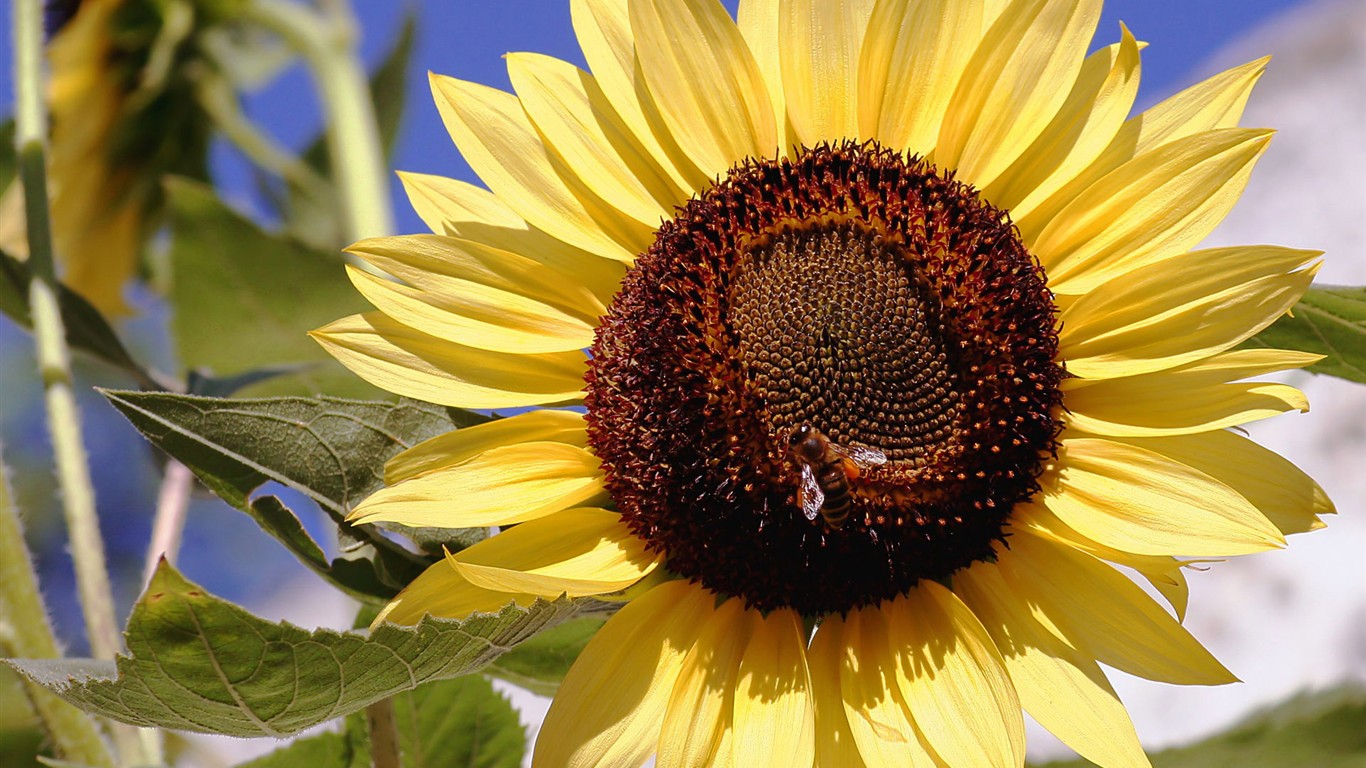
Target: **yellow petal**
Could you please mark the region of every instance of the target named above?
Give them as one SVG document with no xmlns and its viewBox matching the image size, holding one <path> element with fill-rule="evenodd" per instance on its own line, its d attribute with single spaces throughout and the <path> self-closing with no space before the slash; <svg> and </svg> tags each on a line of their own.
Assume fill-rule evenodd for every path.
<svg viewBox="0 0 1366 768">
<path fill-rule="evenodd" d="M 655 588 L 625 606 L 603 626 L 585 648 L 561 684 L 538 735 L 533 762 L 534 768 L 587 768 L 591 766 L 638 766 L 655 750 L 667 706 L 686 657 L 713 616 L 714 594 L 683 581 L 672 581 Z"/>
<path fill-rule="evenodd" d="M 347 251 L 384 272 L 447 302 L 474 301 L 487 295 L 486 301 L 507 300 L 510 294 L 531 299 L 566 313 L 585 323 L 596 324 L 601 306 L 593 291 L 579 281 L 579 273 L 552 266 L 532 257 L 463 238 L 432 235 L 370 238 L 350 246 Z"/>
<path fill-rule="evenodd" d="M 483 588 L 555 598 L 562 594 L 572 597 L 601 594 L 624 589 L 649 574 L 658 565 L 659 557 L 645 550 L 645 541 L 632 534 L 616 512 L 595 508 L 576 508 L 522 523 L 449 556 L 452 566 L 472 584 Z"/>
<path fill-rule="evenodd" d="M 870 768 L 934 768 L 937 764 L 923 736 L 919 733 L 903 700 L 898 679 L 903 669 L 894 653 L 883 607 L 873 606 L 850 612 L 847 619 L 827 618 L 825 624 L 841 622 L 839 648 L 839 685 L 845 714 L 853 739 L 864 762 Z"/>
<path fill-rule="evenodd" d="M 1306 353 L 1280 350 L 1234 350 L 1165 371 L 1113 379 L 1068 379 L 1062 384 L 1068 413 L 1064 417 L 1070 427 L 1094 434 L 1122 437 L 1160 436 L 1203 432 L 1244 424 L 1291 410 L 1308 411 L 1308 402 L 1298 388 L 1270 382 L 1231 383 L 1237 380 L 1310 365 L 1322 357 Z"/>
<path fill-rule="evenodd" d="M 606 497 L 597 458 L 583 448 L 563 443 L 540 441 L 494 447 L 465 462 L 440 468 L 378 491 L 365 499 L 347 518 L 355 523 L 390 521 L 414 527 L 460 528 L 511 524 L 531 520 Z"/>
<path fill-rule="evenodd" d="M 527 222 L 566 242 L 587 251 L 629 263 L 649 245 L 650 228 L 632 220 L 598 199 L 570 173 L 562 172 L 527 119 L 516 96 L 475 83 L 431 75 L 431 86 L 442 119 L 465 159 L 490 189 Z"/>
<path fill-rule="evenodd" d="M 1119 275 L 1070 303 L 1060 316 L 1059 351 L 1070 374 L 1088 379 L 1135 375 L 1172 368 L 1227 350 L 1264 328 L 1286 313 L 1307 289 L 1318 268 L 1318 252 L 1266 246 L 1243 246 L 1192 252 Z"/>
<path fill-rule="evenodd" d="M 953 576 L 953 588 L 980 619 L 1003 656 L 1006 668 L 1024 708 L 1031 716 L 1081 756 L 1105 768 L 1148 768 L 1149 764 L 1128 715 L 1104 673 L 1094 659 L 1076 649 L 1040 624 L 1030 609 L 1032 595 L 1015 593 L 994 563 L 979 563 Z"/>
<path fill-rule="evenodd" d="M 1145 572 L 1140 572 L 1171 607 L 1178 621 L 1184 622 L 1189 600 L 1189 587 L 1183 568 L 1183 563 L 1172 558 L 1171 568 L 1160 576 Z"/>
<path fill-rule="evenodd" d="M 435 175 L 398 171 L 397 174 L 415 211 L 433 233 L 439 235 L 450 234 L 452 226 L 464 222 L 481 222 L 495 227 L 515 229 L 527 229 L 526 222 L 494 195 L 486 190 L 464 181 Z"/>
<path fill-rule="evenodd" d="M 598 196 L 627 215 L 655 229 L 674 206 L 686 199 L 638 142 L 631 130 L 617 115 L 601 88 L 592 76 L 569 63 L 544 55 L 528 53 L 512 53 L 507 55 L 509 77 L 524 109 L 550 148 L 562 158 L 570 171 Z"/>
<path fill-rule="evenodd" d="M 397 322 L 422 329 L 432 336 L 490 351 L 519 354 L 581 350 L 593 344 L 594 324 L 555 307 L 527 297 L 465 280 L 430 274 L 423 281 L 425 289 L 404 285 L 347 265 L 348 276 L 359 292 L 378 309 Z"/>
<path fill-rule="evenodd" d="M 415 625 L 426 615 L 448 618 L 463 619 L 474 613 L 495 613 L 511 603 L 527 606 L 534 602 L 535 596 L 489 590 L 474 586 L 454 570 L 448 561 L 442 560 L 431 565 L 398 594 L 377 616 L 371 627 L 384 622 L 406 625 Z"/>
<path fill-rule="evenodd" d="M 1183 568 L 1205 561 L 1181 561 L 1172 556 L 1135 554 L 1104 545 L 1082 535 L 1066 524 L 1047 508 L 1035 503 L 1025 503 L 1017 506 L 1012 512 L 1012 524 L 1112 563 L 1132 569 L 1147 579 L 1172 607 L 1179 621 L 1183 622 L 1188 600 L 1188 587 Z"/>
<path fill-rule="evenodd" d="M 1172 141 L 1207 131 L 1236 126 L 1252 88 L 1264 71 L 1267 57 L 1218 74 L 1127 120 L 1099 157 L 1045 201 L 1017 206 L 1011 211 L 1027 245 L 1032 244 L 1044 228 L 1075 198 L 1103 177 L 1134 158 Z"/>
<path fill-rule="evenodd" d="M 656 764 L 660 768 L 706 768 L 732 758 L 717 759 L 725 732 L 730 731 L 740 666 L 755 616 L 744 608 L 741 600 L 731 598 L 721 605 L 709 620 L 685 659 L 670 697 L 661 732 Z"/>
<path fill-rule="evenodd" d="M 726 600 L 708 621 L 685 659 L 665 713 L 656 762 L 657 768 L 708 768 L 725 761 L 717 759 L 723 736 L 731 727 L 732 714 L 735 710 L 735 683 L 739 680 L 740 661 L 744 654 L 744 645 L 750 639 L 751 615 L 741 600 Z"/>
<path fill-rule="evenodd" d="M 1129 579 L 1093 557 L 1068 546 L 1044 539 L 1026 530 L 1015 530 L 1007 549 L 999 552 L 999 567 L 1015 593 L 1026 596 L 1037 615 L 1061 631 L 1063 637 L 1077 649 L 1110 666 L 1147 679 L 1180 684 L 1217 685 L 1237 680 L 1188 632 Z"/>
<path fill-rule="evenodd" d="M 595 307 L 596 316 L 604 313 L 626 269 L 622 262 L 602 257 L 575 247 L 530 226 L 492 193 L 463 181 L 437 176 L 399 172 L 399 176 L 417 213 L 435 233 L 449 235 L 493 249 L 517 254 L 548 267 L 557 274 L 574 276 L 573 282 L 587 287 L 597 300 Z"/>
<path fill-rule="evenodd" d="M 774 156 L 778 140 L 771 101 L 759 69 L 734 22 L 720 4 L 711 0 L 635 0 L 630 3 L 630 21 L 640 66 L 669 132 L 684 152 L 709 178 L 720 175 L 743 158 Z"/>
<path fill-rule="evenodd" d="M 735 20 L 743 38 L 750 49 L 767 87 L 773 106 L 775 130 L 779 133 L 781 155 L 789 157 L 799 142 L 795 130 L 787 116 L 786 101 L 784 93 L 780 50 L 782 46 L 779 22 L 781 0 L 740 0 Z"/>
<path fill-rule="evenodd" d="M 812 698 L 815 711 L 815 729 L 816 741 L 815 764 L 819 766 L 844 766 L 848 768 L 864 768 L 864 762 L 853 739 L 845 712 L 840 687 L 840 666 L 842 662 L 844 643 L 843 632 L 844 622 L 836 616 L 823 621 L 815 634 L 807 654 L 812 686 Z"/>
<path fill-rule="evenodd" d="M 1042 490 L 1036 500 L 1078 532 L 1102 544 L 1136 554 L 1205 557 L 1220 557 L 1251 553 L 1284 546 L 1284 537 L 1241 495 L 1209 475 L 1136 445 L 1108 440 L 1064 435 L 1055 469 L 1041 477 Z"/>
<path fill-rule="evenodd" d="M 982 36 L 985 27 L 980 4 L 953 0 L 881 0 L 874 8 L 859 63 L 859 85 L 858 104 L 860 135 L 911 153 L 925 155 L 934 148 L 949 101 Z"/>
<path fill-rule="evenodd" d="M 734 761 L 739 766 L 760 765 L 771 762 L 776 755 L 782 755 L 783 764 L 795 768 L 811 767 L 815 756 L 814 715 L 801 618 L 791 609 L 777 609 L 762 617 L 755 612 L 753 630 L 739 667 L 739 677 L 734 706 Z"/>
<path fill-rule="evenodd" d="M 1069 95 L 1057 114 L 1026 152 L 984 190 L 983 196 L 997 206 L 1014 212 L 1032 207 L 1030 202 L 1046 199 L 1094 160 L 1113 138 L 1127 116 L 1137 94 L 1139 83 L 1141 46 L 1122 24 L 1122 42 L 1102 49 L 1087 57 Z"/>
<path fill-rule="evenodd" d="M 1000 18 L 986 33 L 948 105 L 933 157 L 937 166 L 955 168 L 960 179 L 981 188 L 989 184 L 1027 149 L 1059 111 L 1081 66 L 1101 11 L 1099 0 L 1021 0 L 1007 6 Z"/>
<path fill-rule="evenodd" d="M 999 766 L 1022 766 L 1024 762 L 1024 726 L 1020 704 L 996 646 L 972 611 L 950 591 L 934 581 L 923 581 L 906 596 L 891 601 L 887 611 L 892 654 L 896 654 L 902 667 L 901 693 L 917 725 L 936 754 L 948 765 Z"/>
<path fill-rule="evenodd" d="M 1049 275 L 1049 287 L 1059 294 L 1083 295 L 1098 285 L 1128 271 L 1182 253 L 1203 239 L 1224 217 L 1242 193 L 1254 165 L 1270 142 L 1270 130 L 1224 129 L 1178 140 L 1138 157 L 1104 176 L 1063 209 L 1029 246 Z"/>
<path fill-rule="evenodd" d="M 1335 507 L 1322 488 L 1315 481 L 1289 461 L 1249 439 L 1230 431 L 1215 431 L 1205 433 L 1141 440 L 1141 446 L 1198 470 L 1227 485 L 1248 500 L 1285 536 L 1324 528 L 1320 515 L 1337 513 Z"/>
<path fill-rule="evenodd" d="M 469 408 L 506 408 L 569 402 L 581 399 L 585 357 L 579 351 L 535 354 L 509 354 L 473 348 L 425 334 L 376 312 L 342 318 L 310 333 L 330 354 L 366 381 L 397 394 L 442 405 Z"/>
<path fill-rule="evenodd" d="M 792 0 L 779 4 L 779 30 L 782 83 L 787 110 L 800 141 L 808 147 L 820 142 L 859 137 L 858 96 L 859 54 L 873 4 L 872 0 Z"/>
<path fill-rule="evenodd" d="M 632 133 L 685 197 L 709 183 L 709 179 L 687 158 L 663 126 L 663 120 L 645 84 L 637 63 L 628 10 L 629 0 L 571 0 L 571 20 L 585 60 L 617 113 Z"/>
<path fill-rule="evenodd" d="M 722 732 L 714 755 L 708 768 L 736 768 L 737 764 L 734 759 L 734 751 L 735 733 L 734 728 L 724 728 Z"/>
<path fill-rule="evenodd" d="M 1003 14 L 1006 8 L 1010 5 L 1012 0 L 983 0 L 982 4 L 983 28 L 989 28 Z"/>
<path fill-rule="evenodd" d="M 572 411 L 545 409 L 520 414 L 450 431 L 417 444 L 393 457 L 385 465 L 384 483 L 392 485 L 432 470 L 461 463 L 495 447 L 537 441 L 561 442 L 583 448 L 587 446 L 586 428 L 583 415 Z"/>
</svg>

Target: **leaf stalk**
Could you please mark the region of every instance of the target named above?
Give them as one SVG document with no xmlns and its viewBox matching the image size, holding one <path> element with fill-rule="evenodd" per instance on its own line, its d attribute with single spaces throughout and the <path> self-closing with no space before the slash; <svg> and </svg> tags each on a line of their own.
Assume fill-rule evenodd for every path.
<svg viewBox="0 0 1366 768">
<path fill-rule="evenodd" d="M 370 745 L 370 751 L 373 768 L 402 768 L 394 703 L 392 698 L 386 698 L 367 706 L 365 713 Z"/>
</svg>

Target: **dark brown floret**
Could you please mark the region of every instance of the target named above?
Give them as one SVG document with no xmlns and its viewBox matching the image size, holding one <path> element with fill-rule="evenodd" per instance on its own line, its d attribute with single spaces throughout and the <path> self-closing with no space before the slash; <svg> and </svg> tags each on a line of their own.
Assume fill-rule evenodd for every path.
<svg viewBox="0 0 1366 768">
<path fill-rule="evenodd" d="M 631 270 L 598 333 L 587 378 L 589 441 L 602 461 L 614 503 L 635 533 L 666 554 L 669 569 L 763 610 L 790 605 L 809 616 L 837 612 L 902 594 L 924 578 L 941 580 L 974 561 L 988 558 L 1011 508 L 1037 491 L 1035 478 L 1055 446 L 1060 381 L 1054 303 L 1037 261 L 1024 249 L 1006 215 L 933 166 L 868 143 L 804 149 L 795 160 L 749 161 L 681 208 Z M 849 518 L 837 528 L 802 514 L 802 464 L 792 455 L 789 436 L 802 425 L 812 426 L 838 445 L 881 451 L 886 463 L 860 467 L 851 481 Z"/>
</svg>

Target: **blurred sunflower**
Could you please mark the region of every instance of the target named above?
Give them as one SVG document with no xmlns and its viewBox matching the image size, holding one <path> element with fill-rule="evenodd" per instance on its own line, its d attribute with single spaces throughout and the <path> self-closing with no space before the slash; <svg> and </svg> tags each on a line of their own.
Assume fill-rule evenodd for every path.
<svg viewBox="0 0 1366 768">
<path fill-rule="evenodd" d="M 128 314 L 124 285 L 138 273 L 143 245 L 162 206 L 161 177 L 168 172 L 206 179 L 205 157 L 211 123 L 193 97 L 191 80 L 206 72 L 194 43 L 198 27 L 216 17 L 212 0 L 166 2 L 147 0 L 69 0 L 50 5 L 49 26 L 54 30 L 47 54 L 51 71 L 49 97 L 52 126 L 49 161 L 54 244 L 66 284 L 109 315 Z M 4 231 L 6 245 L 25 253 L 17 186 L 7 197 Z"/>
<path fill-rule="evenodd" d="M 736 21 L 715 0 L 573 0 L 573 24 L 592 74 L 544 55 L 508 56 L 514 95 L 442 76 L 431 79 L 437 104 L 458 148 L 492 192 L 451 179 L 405 174 L 411 201 L 436 234 L 366 240 L 352 251 L 401 283 L 352 269 L 354 283 L 379 311 L 342 319 L 314 333 L 326 349 L 368 381 L 402 395 L 466 408 L 540 408 L 423 442 L 389 462 L 385 487 L 355 509 L 354 521 L 506 529 L 430 568 L 388 607 L 381 619 L 412 624 L 426 613 L 458 617 L 540 597 L 606 595 L 631 598 L 591 641 L 563 683 L 538 737 L 536 766 L 635 765 L 657 752 L 659 765 L 1020 766 L 1025 758 L 1022 708 L 1085 757 L 1105 766 L 1147 765 L 1133 727 L 1098 663 L 1173 684 L 1218 684 L 1235 680 L 1183 627 L 1186 558 L 1219 558 L 1281 547 L 1287 534 L 1316 529 L 1333 506 L 1305 473 L 1228 428 L 1308 405 L 1289 385 L 1239 381 L 1317 360 L 1297 351 L 1232 349 L 1292 307 L 1317 271 L 1319 253 L 1264 245 L 1190 251 L 1232 207 L 1271 132 L 1235 127 L 1264 60 L 1221 73 L 1131 119 L 1142 47 L 1132 37 L 1085 55 L 1101 10 L 1098 0 L 789 2 L 741 0 Z M 1174 617 L 1110 564 L 1134 568 L 1170 601 Z"/>
</svg>

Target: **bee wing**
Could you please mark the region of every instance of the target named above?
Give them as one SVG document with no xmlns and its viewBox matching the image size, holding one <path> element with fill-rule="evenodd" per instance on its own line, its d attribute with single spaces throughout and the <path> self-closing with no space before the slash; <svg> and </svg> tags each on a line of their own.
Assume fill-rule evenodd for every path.
<svg viewBox="0 0 1366 768">
<path fill-rule="evenodd" d="M 817 481 L 813 470 L 809 465 L 803 464 L 802 469 L 801 481 L 798 491 L 798 501 L 803 513 L 808 520 L 815 520 L 824 502 L 824 494 Z"/>
<path fill-rule="evenodd" d="M 838 453 L 861 467 L 879 466 L 887 462 L 885 454 L 881 451 L 876 449 L 857 446 L 841 446 L 832 444 L 832 448 Z"/>
</svg>

